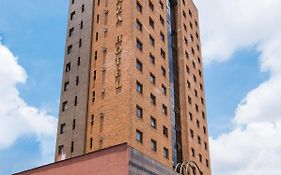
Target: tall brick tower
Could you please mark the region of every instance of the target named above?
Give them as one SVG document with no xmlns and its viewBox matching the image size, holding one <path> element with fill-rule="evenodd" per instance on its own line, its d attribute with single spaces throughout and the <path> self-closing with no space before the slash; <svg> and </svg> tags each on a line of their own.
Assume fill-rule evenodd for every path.
<svg viewBox="0 0 281 175">
<path fill-rule="evenodd" d="M 68 159 L 107 148 L 124 143 L 143 154 L 149 159 L 171 169 L 178 163 L 193 160 L 206 175 L 211 175 L 209 153 L 207 124 L 204 89 L 198 18 L 198 12 L 192 0 L 74 0 L 70 0 L 64 67 L 56 148 L 56 161 L 60 160 L 62 156 Z"/>
</svg>

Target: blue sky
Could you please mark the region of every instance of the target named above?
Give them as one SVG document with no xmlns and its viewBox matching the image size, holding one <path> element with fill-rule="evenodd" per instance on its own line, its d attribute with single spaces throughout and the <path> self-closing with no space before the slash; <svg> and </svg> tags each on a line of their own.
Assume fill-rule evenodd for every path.
<svg viewBox="0 0 281 175">
<path fill-rule="evenodd" d="M 2 38 L 2 42 L 17 56 L 19 57 L 19 64 L 23 66 L 27 72 L 29 78 L 27 82 L 24 86 L 20 86 L 21 96 L 31 105 L 47 108 L 54 114 L 56 114 L 59 91 L 63 60 L 65 37 L 67 12 L 68 6 L 66 1 L 60 1 L 50 0 L 43 3 L 39 0 L 28 0 L 23 2 L 20 0 L 1 0 L 0 23 L 0 34 Z"/>
<path fill-rule="evenodd" d="M 27 83 L 18 85 L 21 97 L 31 106 L 48 111 L 50 115 L 57 116 L 62 72 L 66 25 L 68 5 L 66 1 L 47 0 L 43 2 L 39 0 L 29 0 L 25 1 L 17 0 L 0 0 L 0 35 L 2 38 L 2 43 L 10 49 L 18 58 L 18 63 L 24 68 L 28 75 Z M 40 152 L 39 144 L 34 136 L 25 136 L 19 139 L 8 149 L 0 150 L 0 175 L 6 175 L 21 170 L 35 166 L 39 164 L 44 160 Z M 51 161 L 47 156 L 46 161 Z"/>
<path fill-rule="evenodd" d="M 204 71 L 211 151 L 213 171 L 215 175 L 256 175 L 263 172 L 270 172 L 274 175 L 278 174 L 280 168 L 273 163 L 268 163 L 259 170 L 261 161 L 269 157 L 277 162 L 281 161 L 278 157 L 271 157 L 281 149 L 281 142 L 270 145 L 266 144 L 268 140 L 280 136 L 280 128 L 281 111 L 278 107 L 281 97 L 277 100 L 273 98 L 281 94 L 280 89 L 279 77 L 281 43 L 280 42 L 280 10 L 274 7 L 281 5 L 277 0 L 268 1 L 238 0 L 230 0 L 231 4 L 218 0 L 202 0 L 196 1 L 200 14 L 203 48 L 203 53 L 205 61 Z M 41 117 L 43 123 L 48 122 L 46 132 L 35 127 L 21 134 L 14 133 L 13 127 L 28 128 L 33 125 L 27 122 L 10 127 L 2 133 L 0 128 L 0 144 L 5 142 L 6 146 L 0 146 L 0 174 L 5 175 L 53 161 L 54 140 L 55 135 L 51 128 L 54 122 L 53 118 L 57 116 L 60 92 L 68 5 L 67 1 L 60 1 L 50 0 L 46 1 L 34 0 L 0 0 L 0 34 L 2 49 L 0 49 L 0 73 L 0 84 L 4 87 L 10 87 L 19 93 L 14 97 L 26 102 L 17 104 L 24 109 L 34 109 L 32 115 Z M 1 52 L 12 53 L 11 62 L 23 68 L 18 75 L 24 77 L 17 79 L 6 80 L 1 71 L 6 63 L 5 56 L 1 57 Z M 11 133 L 14 139 L 7 143 L 3 138 Z M 6 113 L 2 114 L 0 106 L 0 118 L 9 121 L 4 115 L 10 115 Z M 271 12 L 261 19 L 260 14 L 267 10 Z M 255 155 L 260 158 L 248 158 L 236 156 L 240 154 L 251 157 Z M 266 24 L 258 22 L 265 17 L 267 27 L 260 27 Z M 242 4 L 253 4 L 250 9 Z M 245 162 L 250 162 L 251 166 L 245 166 Z M 10 71 L 8 75 L 14 76 Z"/>
</svg>

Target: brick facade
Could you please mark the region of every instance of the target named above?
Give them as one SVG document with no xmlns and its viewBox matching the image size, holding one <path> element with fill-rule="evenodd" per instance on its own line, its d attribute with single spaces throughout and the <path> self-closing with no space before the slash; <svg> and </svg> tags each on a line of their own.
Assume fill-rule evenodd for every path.
<svg viewBox="0 0 281 175">
<path fill-rule="evenodd" d="M 62 152 L 69 158 L 93 152 L 126 142 L 130 146 L 143 154 L 172 169 L 177 163 L 190 160 L 195 161 L 206 175 L 211 175 L 210 164 L 208 134 L 205 102 L 202 61 L 200 46 L 199 26 L 197 9 L 191 0 L 162 0 L 158 1 L 148 0 L 88 0 L 84 1 L 70 0 L 69 20 L 63 81 L 56 151 L 56 160 Z M 71 70 L 66 72 L 67 66 L 71 61 Z M 70 82 L 69 87 L 65 91 L 66 82 Z M 76 59 L 80 57 L 81 62 L 78 66 Z M 67 109 L 63 110 L 65 102 L 67 102 Z M 76 77 L 79 77 L 79 84 L 76 83 Z M 72 44 L 71 53 L 69 51 Z M 74 32 L 70 31 L 74 28 Z"/>
</svg>

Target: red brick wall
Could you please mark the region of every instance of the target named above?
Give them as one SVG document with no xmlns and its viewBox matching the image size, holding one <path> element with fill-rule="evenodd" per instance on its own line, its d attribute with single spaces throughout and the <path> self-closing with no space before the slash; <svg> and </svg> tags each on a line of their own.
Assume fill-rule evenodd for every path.
<svg viewBox="0 0 281 175">
<path fill-rule="evenodd" d="M 102 150 L 97 152 L 74 158 L 52 164 L 23 172 L 14 175 L 113 175 L 111 174 L 118 175 L 129 175 L 129 169 L 128 164 L 129 160 L 128 147 L 125 143 L 121 145 L 117 146 L 108 149 Z"/>
</svg>

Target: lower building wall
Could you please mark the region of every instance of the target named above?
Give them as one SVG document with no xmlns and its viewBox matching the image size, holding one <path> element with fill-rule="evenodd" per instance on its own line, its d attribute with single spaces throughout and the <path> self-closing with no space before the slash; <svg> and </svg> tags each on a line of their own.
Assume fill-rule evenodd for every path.
<svg viewBox="0 0 281 175">
<path fill-rule="evenodd" d="M 128 148 L 126 144 L 122 144 L 111 148 L 92 153 L 77 157 L 68 159 L 63 161 L 37 168 L 19 173 L 13 175 L 128 175 L 129 170 L 128 165 Z"/>
<path fill-rule="evenodd" d="M 116 146 L 99 151 L 76 157 L 33 169 L 13 174 L 16 175 L 175 175 L 177 174 L 167 167 L 161 164 L 156 161 L 151 159 L 134 149 L 128 146 L 127 143 L 125 143 Z"/>
<path fill-rule="evenodd" d="M 155 160 L 152 159 L 148 157 L 136 150 L 132 148 L 129 148 L 129 174 L 132 175 L 174 175 L 178 174 L 176 173 L 168 167 L 167 167 L 162 164 L 161 164 Z"/>
</svg>

